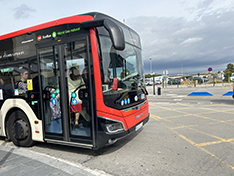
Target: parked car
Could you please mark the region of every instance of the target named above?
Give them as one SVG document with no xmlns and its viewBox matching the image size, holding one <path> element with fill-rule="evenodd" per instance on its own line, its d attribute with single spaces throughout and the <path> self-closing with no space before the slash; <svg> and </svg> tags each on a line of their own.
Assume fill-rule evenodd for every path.
<svg viewBox="0 0 234 176">
<path fill-rule="evenodd" d="M 155 81 L 155 85 L 160 85 L 162 83 L 159 81 Z"/>
<path fill-rule="evenodd" d="M 169 79 L 168 81 L 168 85 L 172 85 L 170 84 L 174 85 L 177 85 L 181 83 L 181 79 Z"/>
<path fill-rule="evenodd" d="M 144 83 L 146 84 L 144 85 L 148 86 L 152 86 L 153 82 L 152 81 L 148 81 Z"/>
</svg>

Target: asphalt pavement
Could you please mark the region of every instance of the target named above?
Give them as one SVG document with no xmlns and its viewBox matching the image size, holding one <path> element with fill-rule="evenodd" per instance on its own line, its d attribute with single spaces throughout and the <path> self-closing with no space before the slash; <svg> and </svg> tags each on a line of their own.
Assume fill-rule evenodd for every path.
<svg viewBox="0 0 234 176">
<path fill-rule="evenodd" d="M 33 151 L 30 151 L 25 148 L 14 147 L 14 146 L 9 147 L 1 137 L 0 146 L 0 175 L 3 176 L 39 176 L 37 175 L 44 176 L 53 176 L 57 175 L 64 176 L 109 176 L 105 172 L 97 170 L 93 170 L 80 164 L 70 162 L 44 154 Z"/>
<path fill-rule="evenodd" d="M 225 86 L 191 87 L 186 88 L 168 87 L 161 90 L 162 95 L 153 95 L 152 87 L 147 87 L 149 94 L 150 110 L 151 116 L 149 122 L 140 130 L 136 134 L 123 139 L 115 144 L 105 148 L 97 153 L 91 150 L 83 149 L 72 147 L 40 143 L 36 143 L 33 147 L 27 148 L 20 148 L 13 145 L 12 142 L 5 142 L 4 138 L 0 138 L 0 176 L 5 175 L 9 176 L 18 175 L 80 175 L 97 175 L 99 176 L 112 174 L 117 176 L 130 175 L 197 175 L 212 175 L 216 176 L 225 175 L 234 175 L 234 169 L 233 155 L 234 127 L 233 110 L 234 100 L 229 96 L 222 96 L 225 92 L 232 91 L 232 85 Z M 210 92 L 213 96 L 190 97 L 187 95 L 192 92 L 199 92 Z"/>
</svg>

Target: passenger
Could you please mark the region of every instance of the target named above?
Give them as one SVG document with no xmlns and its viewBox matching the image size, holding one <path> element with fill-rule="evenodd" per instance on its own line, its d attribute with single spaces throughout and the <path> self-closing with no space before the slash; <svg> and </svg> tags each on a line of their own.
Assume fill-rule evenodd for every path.
<svg viewBox="0 0 234 176">
<path fill-rule="evenodd" d="M 18 88 L 19 95 L 27 96 L 26 95 L 26 93 L 28 89 L 27 88 L 28 71 L 23 69 L 20 69 L 20 75 L 21 77 L 20 82 L 19 80 L 16 84 L 16 88 Z"/>
<path fill-rule="evenodd" d="M 79 89 L 77 90 L 76 90 L 79 86 L 84 85 L 84 82 L 81 75 L 80 74 L 80 70 L 75 67 L 71 67 L 69 70 L 70 74 L 68 77 L 68 83 L 69 95 L 70 109 L 72 113 L 75 113 L 75 127 L 78 128 L 80 127 L 78 121 L 79 121 L 80 111 L 82 111 L 82 101 L 79 99 L 78 94 Z M 72 93 L 74 93 L 77 95 L 74 97 L 72 97 Z M 74 92 L 75 91 L 77 92 Z M 77 103 L 74 103 L 75 102 Z"/>
<path fill-rule="evenodd" d="M 107 75 L 105 75 L 105 82 L 104 80 L 105 83 L 110 84 L 111 82 L 111 77 L 110 79 L 111 73 L 111 72 L 108 68 L 107 71 Z"/>
<path fill-rule="evenodd" d="M 86 125 L 88 124 L 85 122 L 88 122 L 89 122 L 91 118 L 90 117 L 88 113 L 87 114 L 88 105 L 89 107 L 88 102 L 87 100 L 86 100 L 82 102 L 82 109 L 83 109 L 80 113 L 85 120 L 85 121 L 87 121 L 82 123 L 84 124 L 82 125 L 86 124 Z M 87 89 L 88 92 L 89 90 L 89 84 L 88 75 L 87 68 L 84 68 L 82 72 L 82 77 L 84 81 L 86 89 Z"/>
<path fill-rule="evenodd" d="M 4 94 L 5 98 L 8 98 L 13 96 L 14 88 L 14 80 L 12 76 L 12 73 L 10 72 L 6 74 L 6 78 L 4 82 Z"/>
<path fill-rule="evenodd" d="M 0 78 L 0 89 L 3 89 L 4 87 L 4 82 L 2 78 Z"/>
</svg>

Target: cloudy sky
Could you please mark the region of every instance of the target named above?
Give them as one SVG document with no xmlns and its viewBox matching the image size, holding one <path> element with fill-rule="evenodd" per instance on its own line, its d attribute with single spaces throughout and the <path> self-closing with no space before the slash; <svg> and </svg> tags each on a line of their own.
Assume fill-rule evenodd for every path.
<svg viewBox="0 0 234 176">
<path fill-rule="evenodd" d="M 42 0 L 38 1 L 28 0 L 0 0 L 0 35 L 15 31 L 20 29 L 60 18 L 93 11 L 105 13 L 121 21 L 126 20 L 124 22 L 140 34 L 142 43 L 145 73 L 150 73 L 150 58 L 152 58 L 152 72 L 161 74 L 164 70 L 168 70 L 169 74 L 192 73 L 206 72 L 208 67 L 212 67 L 214 71 L 225 70 L 227 63 L 234 63 L 234 5 L 233 0 L 166 0 L 162 1 L 148 0 L 143 1 L 133 0 L 120 0 L 116 1 L 110 0 L 90 0 L 86 1 L 76 0 L 69 0 L 65 1 L 59 0 Z"/>
</svg>

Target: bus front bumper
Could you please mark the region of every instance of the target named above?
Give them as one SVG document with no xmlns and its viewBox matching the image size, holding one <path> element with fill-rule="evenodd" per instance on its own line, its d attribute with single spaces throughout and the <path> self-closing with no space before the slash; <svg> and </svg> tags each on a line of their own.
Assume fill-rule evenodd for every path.
<svg viewBox="0 0 234 176">
<path fill-rule="evenodd" d="M 120 140 L 136 132 L 142 128 L 149 120 L 149 113 L 148 116 L 138 123 L 132 127 L 127 130 L 128 131 L 123 131 L 116 133 L 110 134 L 112 133 L 107 133 L 103 131 L 98 131 L 98 137 L 97 146 L 95 147 L 99 148 L 113 144 L 119 140 Z"/>
</svg>

